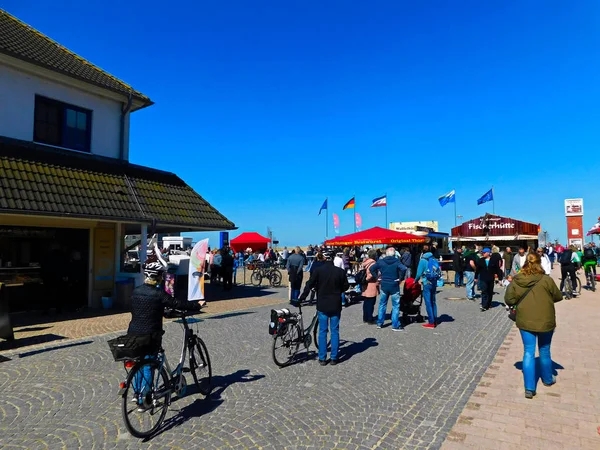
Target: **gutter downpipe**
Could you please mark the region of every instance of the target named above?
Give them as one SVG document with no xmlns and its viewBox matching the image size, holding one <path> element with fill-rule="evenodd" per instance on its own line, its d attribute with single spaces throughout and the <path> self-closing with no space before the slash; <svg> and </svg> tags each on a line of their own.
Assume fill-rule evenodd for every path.
<svg viewBox="0 0 600 450">
<path fill-rule="evenodd" d="M 125 126 L 125 118 L 127 113 L 129 113 L 132 105 L 132 100 L 133 100 L 131 91 L 130 93 L 129 91 L 128 100 L 124 107 L 121 114 L 120 121 L 120 134 L 119 155 L 119 159 L 122 161 L 124 158 L 125 136 L 124 130 Z"/>
</svg>

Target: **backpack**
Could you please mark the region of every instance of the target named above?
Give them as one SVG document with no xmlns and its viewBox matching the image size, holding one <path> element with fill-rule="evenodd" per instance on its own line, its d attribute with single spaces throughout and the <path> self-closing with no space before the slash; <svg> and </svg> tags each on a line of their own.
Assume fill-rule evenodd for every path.
<svg viewBox="0 0 600 450">
<path fill-rule="evenodd" d="M 588 247 L 584 249 L 584 255 L 586 258 L 593 259 L 596 257 L 592 248 Z"/>
<path fill-rule="evenodd" d="M 562 254 L 560 261 L 561 265 L 567 265 L 571 264 L 572 254 L 573 253 L 572 250 L 565 250 Z"/>
<path fill-rule="evenodd" d="M 356 273 L 355 278 L 356 284 L 362 287 L 368 284 L 367 277 L 367 273 L 366 269 L 363 268 Z"/>
<path fill-rule="evenodd" d="M 437 284 L 438 280 L 442 277 L 441 269 L 437 260 L 433 256 L 429 258 L 427 271 L 425 273 L 425 277 L 427 281 Z"/>
</svg>

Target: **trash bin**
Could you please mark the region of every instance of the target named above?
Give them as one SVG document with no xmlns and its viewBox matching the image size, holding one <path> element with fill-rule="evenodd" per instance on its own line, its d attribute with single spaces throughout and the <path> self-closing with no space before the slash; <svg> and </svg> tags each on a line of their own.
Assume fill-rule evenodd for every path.
<svg viewBox="0 0 600 450">
<path fill-rule="evenodd" d="M 112 297 L 110 297 L 103 296 L 101 299 L 103 307 L 103 309 L 111 309 L 113 306 L 113 301 Z"/>
<path fill-rule="evenodd" d="M 124 278 L 116 281 L 116 297 L 115 308 L 123 310 L 131 310 L 131 295 L 133 291 L 134 287 L 135 280 L 132 278 Z"/>
</svg>

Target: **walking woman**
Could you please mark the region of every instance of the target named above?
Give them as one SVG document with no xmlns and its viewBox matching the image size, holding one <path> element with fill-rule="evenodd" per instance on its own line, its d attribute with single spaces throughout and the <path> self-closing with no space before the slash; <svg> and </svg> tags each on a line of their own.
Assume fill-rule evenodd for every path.
<svg viewBox="0 0 600 450">
<path fill-rule="evenodd" d="M 523 373 L 526 398 L 531 399 L 536 393 L 535 353 L 536 339 L 539 350 L 540 366 L 540 377 L 544 386 L 551 386 L 557 381 L 553 374 L 550 348 L 553 332 L 556 326 L 554 303 L 563 299 L 562 294 L 551 277 L 547 275 L 542 267 L 540 255 L 533 253 L 527 255 L 525 264 L 507 288 L 505 296 L 505 303 L 509 306 L 516 306 L 516 324 L 520 331 L 524 346 L 523 367 Z"/>
<path fill-rule="evenodd" d="M 379 294 L 379 283 L 376 277 L 373 276 L 370 271 L 371 266 L 375 264 L 377 255 L 374 249 L 369 250 L 367 259 L 361 264 L 361 269 L 366 269 L 367 288 L 362 292 L 363 298 L 363 322 L 369 324 L 375 324 L 377 319 L 373 316 L 376 299 Z"/>
</svg>

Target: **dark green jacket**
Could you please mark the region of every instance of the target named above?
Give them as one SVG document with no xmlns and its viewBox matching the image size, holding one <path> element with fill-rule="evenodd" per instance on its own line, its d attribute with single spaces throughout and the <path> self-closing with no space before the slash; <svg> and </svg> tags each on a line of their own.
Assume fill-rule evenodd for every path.
<svg viewBox="0 0 600 450">
<path fill-rule="evenodd" d="M 562 300 L 563 296 L 553 279 L 546 275 L 534 274 L 536 275 L 526 275 L 520 272 L 513 279 L 506 291 L 505 296 L 505 303 L 510 306 L 515 305 L 531 286 L 536 285 L 516 308 L 517 314 L 516 324 L 519 329 L 534 332 L 546 332 L 554 330 L 556 326 L 554 303 Z"/>
</svg>

